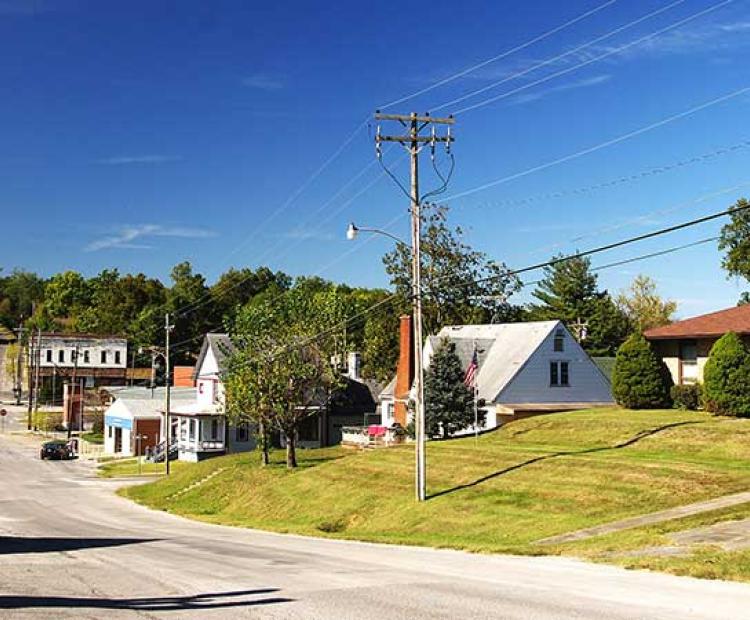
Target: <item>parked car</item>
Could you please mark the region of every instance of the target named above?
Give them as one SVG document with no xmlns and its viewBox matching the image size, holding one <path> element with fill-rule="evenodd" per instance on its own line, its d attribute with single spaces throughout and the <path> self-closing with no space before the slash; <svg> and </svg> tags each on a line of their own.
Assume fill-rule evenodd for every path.
<svg viewBox="0 0 750 620">
<path fill-rule="evenodd" d="M 67 460 L 76 458 L 72 443 L 64 440 L 53 440 L 44 443 L 41 448 L 40 453 L 40 458 L 43 460 L 47 459 L 54 460 Z"/>
</svg>

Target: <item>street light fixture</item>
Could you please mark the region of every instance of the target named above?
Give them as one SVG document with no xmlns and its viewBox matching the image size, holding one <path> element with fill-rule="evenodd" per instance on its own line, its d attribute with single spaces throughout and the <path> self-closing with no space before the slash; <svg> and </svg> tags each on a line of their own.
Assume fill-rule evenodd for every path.
<svg viewBox="0 0 750 620">
<path fill-rule="evenodd" d="M 415 416 L 415 433 L 416 447 L 415 478 L 416 496 L 418 501 L 426 501 L 426 432 L 424 398 L 424 369 L 422 361 L 422 324 L 421 281 L 419 231 L 417 226 L 413 231 L 413 237 L 414 243 L 410 246 L 396 236 L 384 230 L 366 227 L 358 227 L 352 221 L 347 228 L 346 237 L 350 240 L 355 240 L 360 232 L 368 232 L 385 236 L 393 240 L 400 246 L 410 250 L 412 257 L 412 295 L 414 343 L 414 360 L 415 382 L 414 388 Z"/>
</svg>

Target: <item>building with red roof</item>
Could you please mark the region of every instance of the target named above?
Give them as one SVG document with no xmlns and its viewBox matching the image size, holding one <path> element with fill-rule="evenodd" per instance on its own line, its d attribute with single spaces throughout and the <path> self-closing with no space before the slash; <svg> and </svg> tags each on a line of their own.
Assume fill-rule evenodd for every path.
<svg viewBox="0 0 750 620">
<path fill-rule="evenodd" d="M 703 370 L 712 346 L 720 337 L 729 332 L 740 334 L 746 342 L 750 342 L 750 305 L 743 305 L 675 322 L 668 325 L 647 330 L 644 335 L 651 343 L 657 353 L 664 361 L 669 369 L 675 384 L 686 384 L 702 382 Z"/>
</svg>

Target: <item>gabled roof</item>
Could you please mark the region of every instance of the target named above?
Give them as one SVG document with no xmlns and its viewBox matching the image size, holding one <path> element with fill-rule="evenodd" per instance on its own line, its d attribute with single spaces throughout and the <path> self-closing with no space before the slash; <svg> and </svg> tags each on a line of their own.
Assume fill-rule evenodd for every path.
<svg viewBox="0 0 750 620">
<path fill-rule="evenodd" d="M 479 388 L 479 398 L 491 402 L 496 399 L 552 331 L 562 324 L 558 321 L 542 321 L 502 324 L 450 326 L 444 327 L 436 337 L 431 337 L 431 344 L 434 349 L 441 339 L 447 337 L 456 344 L 456 352 L 464 368 L 467 368 L 471 360 L 476 342 L 479 365 L 477 380 Z"/>
<path fill-rule="evenodd" d="M 750 334 L 750 305 L 743 305 L 679 321 L 668 325 L 647 330 L 644 334 L 647 339 L 697 338 L 704 337 L 719 337 L 730 331 L 740 334 Z"/>
<path fill-rule="evenodd" d="M 192 375 L 193 381 L 197 379 L 209 350 L 211 351 L 218 367 L 220 373 L 226 370 L 225 362 L 227 357 L 234 350 L 234 346 L 229 337 L 226 333 L 207 333 L 204 338 L 201 350 Z"/>
</svg>

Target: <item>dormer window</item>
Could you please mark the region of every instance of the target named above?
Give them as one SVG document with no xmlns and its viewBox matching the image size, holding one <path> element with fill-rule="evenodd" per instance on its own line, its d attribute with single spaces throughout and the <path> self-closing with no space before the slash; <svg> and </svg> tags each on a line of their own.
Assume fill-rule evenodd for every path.
<svg viewBox="0 0 750 620">
<path fill-rule="evenodd" d="M 554 341 L 553 348 L 554 352 L 564 352 L 564 333 L 562 330 L 558 330 L 554 337 Z"/>
</svg>

